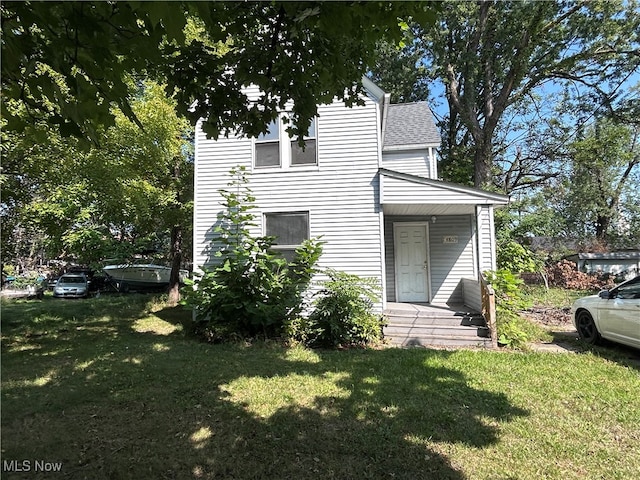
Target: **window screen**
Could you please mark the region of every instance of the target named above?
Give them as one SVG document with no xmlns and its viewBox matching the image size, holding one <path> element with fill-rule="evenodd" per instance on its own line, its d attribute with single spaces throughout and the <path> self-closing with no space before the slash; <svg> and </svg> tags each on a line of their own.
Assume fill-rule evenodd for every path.
<svg viewBox="0 0 640 480">
<path fill-rule="evenodd" d="M 295 213 L 271 213 L 265 214 L 266 228 L 266 235 L 276 237 L 275 246 L 292 246 L 296 247 L 309 238 L 309 216 L 308 212 L 297 212 Z"/>
<path fill-rule="evenodd" d="M 255 141 L 255 166 L 258 167 L 280 166 L 280 152 L 278 124 L 274 121 L 269 125 L 268 130 L 265 134 L 261 134 Z"/>
<path fill-rule="evenodd" d="M 304 137 L 304 141 L 305 145 L 304 148 L 299 145 L 297 139 L 291 139 L 291 165 L 315 165 L 317 162 L 317 151 L 316 147 L 317 141 L 317 137 L 316 120 L 313 118 L 309 130 Z"/>
</svg>

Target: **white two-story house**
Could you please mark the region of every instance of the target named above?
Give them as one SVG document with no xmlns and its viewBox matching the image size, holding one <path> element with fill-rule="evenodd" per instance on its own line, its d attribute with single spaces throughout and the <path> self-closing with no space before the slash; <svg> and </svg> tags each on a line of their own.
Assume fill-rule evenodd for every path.
<svg viewBox="0 0 640 480">
<path fill-rule="evenodd" d="M 230 180 L 228 173 L 232 167 L 244 165 L 249 173 L 250 186 L 256 198 L 258 220 L 255 234 L 276 235 L 279 248 L 291 249 L 307 238 L 321 236 L 325 243 L 320 265 L 379 280 L 382 291 L 379 308 L 384 310 L 390 302 L 439 305 L 471 303 L 477 308 L 479 293 L 464 291 L 463 281 L 477 281 L 481 272 L 495 269 L 494 208 L 506 204 L 509 197 L 438 180 L 436 153 L 441 141 L 427 103 L 390 104 L 389 96 L 367 79 L 363 79 L 366 94 L 363 106 L 348 108 L 340 101 L 320 106 L 306 138 L 306 149 L 302 149 L 288 135 L 282 122 L 271 124 L 268 134 L 255 139 L 236 137 L 208 140 L 200 129 L 196 134 L 195 161 L 194 265 L 200 267 L 211 262 L 211 240 L 218 213 L 223 209 L 218 189 L 225 188 Z"/>
</svg>

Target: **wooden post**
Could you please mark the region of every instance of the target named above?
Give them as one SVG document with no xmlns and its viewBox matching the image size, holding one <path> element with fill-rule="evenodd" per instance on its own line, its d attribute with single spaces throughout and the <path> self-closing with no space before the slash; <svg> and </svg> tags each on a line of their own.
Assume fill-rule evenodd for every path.
<svg viewBox="0 0 640 480">
<path fill-rule="evenodd" d="M 495 293 L 493 289 L 486 281 L 481 274 L 480 281 L 481 293 L 482 309 L 482 313 L 487 323 L 487 325 L 490 331 L 492 347 L 497 348 L 498 346 L 496 316 Z"/>
</svg>

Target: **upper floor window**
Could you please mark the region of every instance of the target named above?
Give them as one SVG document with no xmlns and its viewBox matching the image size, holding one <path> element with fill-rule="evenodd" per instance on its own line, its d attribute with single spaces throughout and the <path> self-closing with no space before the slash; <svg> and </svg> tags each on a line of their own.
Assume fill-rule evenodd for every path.
<svg viewBox="0 0 640 480">
<path fill-rule="evenodd" d="M 290 142 L 291 144 L 291 165 L 313 165 L 317 164 L 316 134 L 317 136 L 316 127 L 316 120 L 313 118 L 309 129 L 307 133 L 304 137 L 304 148 L 300 146 L 296 138 L 292 138 Z"/>
<path fill-rule="evenodd" d="M 275 167 L 281 165 L 280 160 L 279 124 L 279 122 L 273 121 L 268 128 L 268 132 L 259 136 L 255 141 L 255 167 Z"/>
<path fill-rule="evenodd" d="M 298 139 L 290 136 L 286 130 L 286 126 L 280 119 L 271 123 L 268 128 L 268 132 L 259 136 L 254 143 L 254 166 L 257 168 L 286 168 L 298 166 L 310 166 L 317 165 L 317 123 L 314 117 L 308 131 L 304 136 L 304 146 L 299 145 Z"/>
</svg>

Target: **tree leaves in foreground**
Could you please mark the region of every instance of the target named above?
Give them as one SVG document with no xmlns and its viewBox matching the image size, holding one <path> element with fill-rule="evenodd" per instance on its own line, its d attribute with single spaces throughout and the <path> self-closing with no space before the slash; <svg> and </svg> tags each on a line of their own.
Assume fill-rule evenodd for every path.
<svg viewBox="0 0 640 480">
<path fill-rule="evenodd" d="M 397 19 L 410 17 L 422 24 L 433 21 L 434 4 L 406 2 L 113 2 L 2 2 L 2 114 L 8 129 L 21 131 L 27 122 L 42 119 L 57 125 L 63 136 L 74 134 L 98 140 L 98 126 L 115 124 L 111 106 L 115 104 L 130 119 L 140 124 L 129 101 L 132 87 L 126 80 L 127 75 L 146 76 L 167 82 L 169 95 L 175 95 L 178 110 L 193 120 L 203 119 L 203 129 L 213 137 L 238 132 L 256 136 L 292 100 L 293 132 L 306 131 L 319 103 L 329 103 L 337 96 L 350 105 L 358 102 L 359 80 L 372 62 L 376 43 L 383 38 L 398 42 L 403 35 Z M 27 117 L 13 115 L 5 106 L 11 100 L 21 100 L 27 112 Z M 250 84 L 257 85 L 263 93 L 259 98 L 248 99 L 241 88 Z"/>
</svg>

